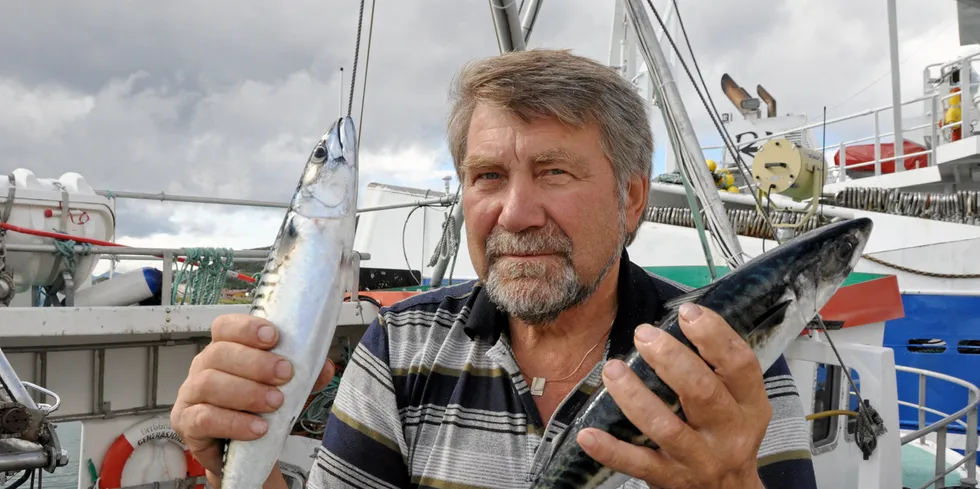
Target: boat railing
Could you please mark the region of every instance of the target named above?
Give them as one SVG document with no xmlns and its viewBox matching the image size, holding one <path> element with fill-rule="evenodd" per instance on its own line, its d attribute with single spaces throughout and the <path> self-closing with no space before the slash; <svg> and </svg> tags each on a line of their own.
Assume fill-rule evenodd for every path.
<svg viewBox="0 0 980 489">
<path fill-rule="evenodd" d="M 163 193 L 151 193 L 105 190 L 98 190 L 94 193 L 110 198 L 176 202 L 254 207 L 269 208 L 288 208 L 289 203 L 285 202 L 196 196 Z M 452 204 L 456 199 L 455 195 L 448 195 L 439 198 L 427 199 L 404 203 L 358 208 L 357 213 L 371 212 L 419 206 L 448 205 Z"/>
<path fill-rule="evenodd" d="M 11 252 L 42 253 L 56 253 L 73 252 L 75 256 L 86 255 L 98 255 L 100 260 L 111 260 L 110 274 L 114 273 L 117 261 L 159 261 L 164 264 L 186 260 L 191 248 L 181 248 L 133 247 L 105 242 L 98 244 L 87 243 L 85 239 L 70 235 L 59 235 L 58 239 L 74 239 L 77 244 L 70 250 L 50 242 L 39 244 L 7 243 L 6 249 Z M 111 201 L 115 199 L 126 199 L 174 202 L 196 204 L 210 204 L 222 206 L 240 206 L 279 209 L 288 208 L 289 202 L 269 201 L 160 193 L 152 193 L 106 190 L 96 190 L 95 193 L 106 197 Z M 457 195 L 449 194 L 441 197 L 382 205 L 361 207 L 356 210 L 357 214 L 415 207 L 448 207 L 456 201 Z M 268 258 L 268 249 L 233 249 L 229 251 L 234 263 L 263 262 Z M 172 289 L 174 274 L 172 267 L 162 266 L 161 302 L 166 305 L 172 303 Z M 229 271 L 227 276 L 254 283 L 253 278 Z M 358 261 L 370 259 L 369 253 L 357 253 Z M 67 294 L 65 306 L 72 306 L 72 294 Z M 44 235 L 50 237 L 50 233 L 45 231 Z"/>
<path fill-rule="evenodd" d="M 886 139 L 895 140 L 895 131 L 882 131 L 881 120 L 884 114 L 894 109 L 894 105 L 886 105 L 826 120 L 807 124 L 752 139 L 744 139 L 735 144 L 740 147 L 756 145 L 771 139 L 790 136 L 803 132 L 824 127 L 835 127 L 861 119 L 871 119 L 872 131 L 868 136 L 811 148 L 816 151 L 826 152 L 834 149 L 838 150 L 839 165 L 845 165 L 846 170 L 869 170 L 873 168 L 875 177 L 882 175 L 882 164 L 927 155 L 928 159 L 927 166 L 936 165 L 935 150 L 944 142 L 939 136 L 940 132 L 961 126 L 962 122 L 945 123 L 940 130 L 938 123 L 942 115 L 940 108 L 946 100 L 959 94 L 953 93 L 944 95 L 936 92 L 902 102 L 902 107 L 924 103 L 930 104 L 931 109 L 926 115 L 928 122 L 902 129 L 903 136 L 910 132 L 928 130 L 933 144 L 926 145 L 924 150 L 897 156 L 882 157 L 882 142 Z M 847 146 L 874 141 L 874 159 L 862 163 L 846 164 Z M 721 161 L 726 168 L 734 169 L 736 163 L 730 160 L 726 145 L 714 145 L 701 147 L 707 157 L 720 154 L 715 161 Z M 829 177 L 828 181 L 844 181 L 847 174 L 837 166 Z M 905 165 L 896 165 L 896 171 L 905 171 Z"/>
<path fill-rule="evenodd" d="M 944 481 L 947 475 L 961 466 L 965 466 L 967 478 L 962 480 L 961 484 L 971 487 L 977 487 L 977 458 L 978 434 L 977 430 L 978 414 L 977 406 L 980 402 L 980 388 L 964 380 L 937 372 L 912 367 L 896 365 L 895 370 L 918 375 L 918 399 L 916 403 L 899 400 L 899 405 L 910 407 L 918 411 L 918 429 L 901 437 L 901 444 L 904 445 L 915 441 L 924 442 L 926 436 L 936 433 L 936 453 L 934 477 L 918 489 L 925 489 L 931 485 L 936 489 L 944 487 Z M 958 385 L 968 390 L 968 401 L 965 407 L 952 414 L 946 414 L 926 406 L 926 382 L 928 377 Z M 954 422 L 965 427 L 965 444 L 964 455 L 961 459 L 947 467 L 946 455 L 948 426 Z M 938 421 L 926 425 L 926 413 L 944 417 Z M 961 420 L 966 415 L 966 423 Z"/>
<path fill-rule="evenodd" d="M 962 128 L 964 120 L 973 120 L 978 111 L 974 104 L 975 86 L 980 80 L 971 67 L 971 63 L 980 59 L 980 52 L 945 63 L 937 63 L 927 66 L 923 73 L 923 95 L 901 102 L 901 107 L 913 106 L 924 107 L 924 113 L 912 117 L 922 119 L 923 123 L 908 127 L 903 124 L 900 138 L 896 138 L 894 130 L 882 131 L 881 120 L 885 112 L 893 111 L 895 106 L 890 104 L 834 118 L 814 122 L 750 139 L 739 140 L 736 144 L 739 148 L 759 145 L 773 138 L 792 137 L 811 130 L 821 130 L 825 127 L 839 128 L 844 124 L 860 120 L 872 119 L 870 135 L 841 142 L 825 143 L 810 148 L 825 153 L 836 149 L 838 161 L 828 169 L 827 183 L 842 182 L 849 178 L 857 179 L 882 175 L 882 164 L 902 160 L 903 164 L 895 164 L 895 172 L 909 171 L 904 162 L 911 158 L 927 157 L 925 167 L 938 165 L 936 154 L 938 147 L 956 141 L 950 134 L 955 129 Z M 906 154 L 904 145 L 898 150 L 903 154 L 882 157 L 882 143 L 893 144 L 895 140 L 905 141 L 910 134 L 920 134 L 923 142 L 920 149 Z M 874 144 L 874 157 L 865 162 L 846 163 L 848 146 L 871 142 Z M 710 145 L 701 147 L 705 157 L 714 159 L 726 168 L 734 169 L 735 164 L 725 145 Z M 954 104 L 948 102 L 955 97 L 960 97 L 961 115 L 958 120 L 945 120 L 947 108 Z M 947 72 L 952 67 L 958 67 L 963 74 L 958 81 L 949 81 Z M 939 76 L 933 76 L 929 71 L 938 68 L 940 72 Z M 865 174 L 854 174 L 851 170 L 867 171 Z M 961 131 L 965 137 L 966 131 Z"/>
</svg>

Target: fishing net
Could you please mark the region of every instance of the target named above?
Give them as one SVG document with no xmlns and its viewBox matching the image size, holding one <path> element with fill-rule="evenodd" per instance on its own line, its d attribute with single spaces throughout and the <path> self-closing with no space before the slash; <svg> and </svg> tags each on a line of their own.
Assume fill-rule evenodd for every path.
<svg viewBox="0 0 980 489">
<path fill-rule="evenodd" d="M 171 304 L 208 305 L 217 304 L 220 298 L 229 272 L 233 268 L 234 252 L 229 248 L 187 248 L 184 263 L 173 263 L 177 266 L 171 293 Z"/>
</svg>

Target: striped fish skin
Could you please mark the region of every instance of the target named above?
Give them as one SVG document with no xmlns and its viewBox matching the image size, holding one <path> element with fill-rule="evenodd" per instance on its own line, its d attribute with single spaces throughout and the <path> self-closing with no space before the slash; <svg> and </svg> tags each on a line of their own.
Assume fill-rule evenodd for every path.
<svg viewBox="0 0 980 489">
<path fill-rule="evenodd" d="M 354 123 L 349 116 L 335 121 L 311 152 L 256 289 L 250 313 L 276 324 L 279 334 L 278 343 L 271 351 L 291 361 L 294 373 L 291 380 L 280 387 L 284 400 L 280 408 L 271 413 L 261 415 L 268 423 L 268 430 L 262 437 L 251 441 L 233 441 L 229 443 L 222 472 L 222 487 L 237 489 L 260 489 L 276 463 L 284 443 L 300 413 L 326 360 L 335 333 L 346 291 L 353 277 L 352 260 L 358 185 L 358 169 Z"/>
<path fill-rule="evenodd" d="M 696 347 L 683 335 L 678 322 L 678 307 L 685 302 L 692 302 L 717 312 L 753 348 L 763 371 L 767 371 L 806 327 L 816 319 L 817 313 L 839 288 L 860 259 L 873 227 L 871 219 L 859 218 L 835 223 L 807 232 L 758 256 L 714 282 L 667 303 L 668 311 L 657 326 L 697 353 Z M 576 441 L 577 433 L 585 427 L 599 428 L 624 441 L 656 449 L 656 444 L 643 435 L 625 416 L 605 387 L 600 385 L 556 444 L 552 458 L 531 487 L 535 489 L 606 489 L 622 486 L 630 477 L 603 467 L 583 451 Z M 643 382 L 683 420 L 685 419 L 677 394 L 659 378 L 634 348 L 623 360 Z"/>
</svg>

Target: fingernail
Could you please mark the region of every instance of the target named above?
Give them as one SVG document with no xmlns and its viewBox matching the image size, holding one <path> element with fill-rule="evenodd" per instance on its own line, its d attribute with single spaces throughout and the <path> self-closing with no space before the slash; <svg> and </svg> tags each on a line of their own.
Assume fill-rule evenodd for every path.
<svg viewBox="0 0 980 489">
<path fill-rule="evenodd" d="M 702 313 L 700 307 L 692 303 L 685 303 L 680 307 L 679 311 L 679 315 L 685 320 L 689 322 L 695 321 Z"/>
<path fill-rule="evenodd" d="M 274 334 L 274 329 L 270 326 L 263 326 L 258 329 L 258 336 L 261 342 L 269 342 L 273 340 Z"/>
<path fill-rule="evenodd" d="M 584 448 L 589 448 L 595 445 L 597 441 L 595 436 L 589 432 L 580 432 L 579 439 L 579 444 Z"/>
<path fill-rule="evenodd" d="M 254 420 L 251 424 L 251 429 L 255 434 L 260 435 L 264 433 L 266 429 L 267 425 L 263 420 Z"/>
<path fill-rule="evenodd" d="M 278 407 L 281 403 L 283 399 L 283 395 L 278 389 L 273 389 L 268 391 L 266 396 L 269 406 L 274 407 Z"/>
<path fill-rule="evenodd" d="M 620 361 L 616 360 L 610 360 L 606 365 L 604 369 L 605 374 L 609 379 L 615 380 L 621 378 L 626 372 L 626 368 L 624 364 Z"/>
<path fill-rule="evenodd" d="M 635 331 L 636 338 L 643 342 L 648 343 L 652 342 L 657 338 L 660 333 L 659 329 L 647 324 L 643 324 L 638 327 Z"/>
<path fill-rule="evenodd" d="M 275 373 L 278 378 L 283 379 L 288 379 L 290 375 L 291 371 L 291 367 L 290 363 L 286 360 L 279 360 L 275 367 Z"/>
</svg>

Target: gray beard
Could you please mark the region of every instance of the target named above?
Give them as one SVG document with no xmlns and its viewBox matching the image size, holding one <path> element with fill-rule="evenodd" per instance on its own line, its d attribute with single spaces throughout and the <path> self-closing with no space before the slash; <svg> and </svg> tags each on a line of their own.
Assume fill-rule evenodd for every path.
<svg viewBox="0 0 980 489">
<path fill-rule="evenodd" d="M 537 286 L 530 295 L 519 289 L 522 285 L 503 284 L 504 279 L 492 269 L 486 284 L 486 290 L 490 299 L 504 312 L 529 325 L 542 326 L 555 322 L 562 312 L 586 301 L 594 294 L 600 283 L 608 274 L 620 254 L 618 251 L 612 255 L 595 280 L 586 284 L 581 283 L 567 260 L 562 272 L 558 277 L 550 276 L 539 277 L 549 282 Z M 544 292 L 539 294 L 534 292 Z"/>
<path fill-rule="evenodd" d="M 619 258 L 626 240 L 625 223 L 625 208 L 620 212 L 620 236 L 619 243 L 596 278 L 588 283 L 583 283 L 573 267 L 571 257 L 571 241 L 563 234 L 556 236 L 544 236 L 539 231 L 526 237 L 509 235 L 502 232 L 494 234 L 487 238 L 488 276 L 485 287 L 489 298 L 500 310 L 529 325 L 542 326 L 555 322 L 562 312 L 586 301 L 593 295 L 602 281 Z M 507 251 L 520 252 L 548 251 L 557 254 L 561 260 L 561 270 L 556 274 L 549 274 L 547 265 L 537 262 L 518 265 L 509 262 L 501 263 L 498 258 Z"/>
</svg>

